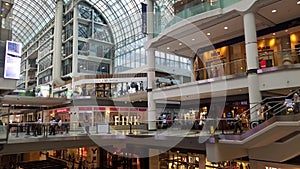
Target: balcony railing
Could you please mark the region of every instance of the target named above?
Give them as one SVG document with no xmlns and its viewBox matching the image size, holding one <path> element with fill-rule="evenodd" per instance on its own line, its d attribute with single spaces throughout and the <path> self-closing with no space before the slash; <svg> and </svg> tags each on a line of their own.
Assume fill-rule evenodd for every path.
<svg viewBox="0 0 300 169">
<path fill-rule="evenodd" d="M 186 19 L 192 16 L 203 13 L 220 8 L 221 9 L 231 5 L 240 1 L 242 0 L 206 0 L 199 3 L 196 2 L 198 1 L 193 1 L 189 2 L 189 3 L 176 5 L 174 2 L 173 6 L 175 13 L 169 14 L 164 15 L 166 16 L 161 16 L 162 13 L 166 10 L 170 10 L 168 5 L 164 5 L 157 7 L 161 12 L 155 12 L 155 18 L 154 22 L 155 28 L 155 35 L 157 35 L 165 29 L 179 22 L 184 19 Z M 165 20 L 168 21 L 164 23 L 160 23 Z M 182 1 L 178 2 L 177 3 L 182 3 Z M 168 18 L 172 18 L 171 20 Z"/>
<path fill-rule="evenodd" d="M 241 59 L 233 61 L 224 63 L 222 63 L 211 66 L 198 69 L 193 72 L 196 80 L 201 80 L 219 77 L 222 76 L 236 75 L 237 74 L 246 73 L 247 69 L 247 64 L 245 59 Z M 299 49 L 286 49 L 277 52 L 273 52 L 271 56 L 269 54 L 268 56 L 260 54 L 259 55 L 258 63 L 260 71 L 259 72 L 273 71 L 275 70 L 271 68 L 278 67 L 283 67 L 283 69 L 285 65 L 299 64 L 300 62 L 300 56 Z M 262 60 L 267 60 L 271 63 L 268 64 L 263 64 Z"/>
</svg>

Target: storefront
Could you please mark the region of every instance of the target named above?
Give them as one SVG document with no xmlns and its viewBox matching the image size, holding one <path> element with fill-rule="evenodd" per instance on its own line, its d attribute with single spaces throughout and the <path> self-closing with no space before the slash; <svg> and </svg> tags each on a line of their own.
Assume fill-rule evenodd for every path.
<svg viewBox="0 0 300 169">
<path fill-rule="evenodd" d="M 246 59 L 245 42 L 239 42 L 241 43 L 232 44 L 229 46 L 224 46 L 213 50 L 207 51 L 194 58 L 194 76 L 196 80 L 201 80 L 205 79 L 218 77 L 226 75 L 231 75 L 246 72 Z M 276 31 L 272 36 L 262 37 L 258 37 L 257 43 L 258 57 L 257 61 L 260 69 L 264 69 L 276 66 L 280 66 L 290 64 L 300 63 L 300 31 L 296 32 L 290 33 L 289 34 L 287 29 L 285 35 L 277 36 Z M 202 64 L 197 63 L 201 62 Z"/>
<path fill-rule="evenodd" d="M 187 152 L 185 149 L 185 152 L 182 152 L 178 150 L 170 150 L 166 152 L 159 155 L 160 167 L 162 169 L 168 169 L 172 168 L 181 169 L 191 168 L 196 169 L 203 169 L 205 168 L 206 160 L 205 154 L 202 154 L 194 152 Z"/>
<path fill-rule="evenodd" d="M 69 123 L 70 119 L 70 115 L 71 109 L 68 107 L 63 107 L 65 108 L 60 108 L 55 110 L 55 118 L 58 119 L 62 120 L 63 122 L 68 121 Z"/>
<path fill-rule="evenodd" d="M 140 91 L 144 91 L 147 83 L 147 81 L 146 77 L 135 77 L 121 78 L 117 78 L 111 77 L 113 78 L 92 79 L 82 79 L 75 82 L 75 87 L 74 96 L 89 96 L 104 97 L 111 97 L 113 98 L 121 96 L 132 93 L 135 93 Z M 87 82 L 94 81 L 94 83 L 89 83 Z"/>
<path fill-rule="evenodd" d="M 77 121 L 83 125 L 87 125 L 96 130 L 99 125 L 105 125 L 109 124 L 114 127 L 112 128 L 115 129 L 127 129 L 131 125 L 135 128 L 143 127 L 146 122 L 147 114 L 147 108 L 139 107 L 122 107 L 100 106 L 79 106 L 81 107 L 77 107 L 78 113 L 78 119 Z"/>
<path fill-rule="evenodd" d="M 229 55 L 229 51 L 227 46 L 214 50 L 206 52 L 204 52 L 203 57 L 209 78 L 219 77 L 225 75 L 226 70 L 225 65 L 224 63 L 228 62 Z"/>
</svg>

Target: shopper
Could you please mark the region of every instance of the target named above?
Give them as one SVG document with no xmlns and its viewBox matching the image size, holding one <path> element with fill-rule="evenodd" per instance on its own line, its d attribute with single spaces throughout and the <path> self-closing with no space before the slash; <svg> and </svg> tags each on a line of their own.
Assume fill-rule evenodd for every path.
<svg viewBox="0 0 300 169">
<path fill-rule="evenodd" d="M 67 120 L 68 119 L 65 119 L 64 126 L 66 133 L 67 135 L 69 131 L 69 124 Z"/>
<path fill-rule="evenodd" d="M 59 134 L 59 131 L 62 135 L 63 134 L 62 127 L 62 120 L 60 118 L 57 124 L 58 124 L 58 125 L 57 129 Z"/>
<path fill-rule="evenodd" d="M 242 133 L 243 131 L 241 127 L 241 119 L 239 114 L 237 114 L 234 121 L 235 124 L 234 133 L 237 133 L 237 130 L 241 131 L 239 132 Z"/>
<path fill-rule="evenodd" d="M 48 135 L 55 135 L 56 131 L 55 129 L 56 121 L 54 117 L 50 122 L 50 134 Z"/>
</svg>

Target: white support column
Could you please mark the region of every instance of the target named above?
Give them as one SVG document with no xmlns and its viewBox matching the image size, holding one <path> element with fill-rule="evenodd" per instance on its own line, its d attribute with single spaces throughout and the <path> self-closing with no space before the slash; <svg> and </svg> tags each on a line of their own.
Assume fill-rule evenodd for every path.
<svg viewBox="0 0 300 169">
<path fill-rule="evenodd" d="M 183 75 L 179 75 L 180 82 L 183 84 L 184 83 L 184 79 Z"/>
<path fill-rule="evenodd" d="M 251 108 L 261 102 L 262 97 L 259 88 L 259 82 L 257 73 L 258 65 L 258 58 L 257 41 L 256 30 L 255 17 L 254 13 L 249 12 L 251 13 L 248 13 L 243 16 L 244 22 L 245 40 L 246 50 L 246 54 L 248 81 L 249 86 L 248 87 L 249 94 L 250 108 Z M 254 121 L 258 120 L 257 114 L 253 108 L 253 110 L 249 112 L 251 113 L 250 120 Z"/>
<path fill-rule="evenodd" d="M 72 88 L 74 92 L 75 90 L 74 78 L 77 77 L 78 67 L 78 18 L 78 9 L 77 2 L 73 10 L 73 40 L 72 63 Z"/>
<path fill-rule="evenodd" d="M 147 50 L 147 63 L 148 67 L 147 74 L 148 91 L 147 89 L 148 95 L 148 130 L 155 130 L 157 129 L 156 124 L 156 104 L 154 100 L 153 99 L 153 95 L 152 91 L 154 86 L 155 76 L 155 52 L 153 48 L 151 48 Z M 148 40 L 149 40 L 153 38 L 153 1 L 151 0 L 147 0 L 147 22 Z"/>
<path fill-rule="evenodd" d="M 194 74 L 194 63 L 193 65 L 194 61 L 193 63 L 194 59 L 192 58 L 189 59 L 191 64 L 190 65 L 191 75 L 190 73 L 191 78 L 191 82 L 194 82 L 195 81 Z"/>
<path fill-rule="evenodd" d="M 29 68 L 28 70 L 29 65 L 28 61 L 29 62 L 28 58 L 25 62 L 26 66 L 25 71 L 25 76 L 24 80 L 25 84 L 25 89 L 28 90 L 28 78 L 29 76 L 28 75 L 29 71 L 28 73 Z"/>
<path fill-rule="evenodd" d="M 54 85 L 60 85 L 64 84 L 64 82 L 61 78 L 61 72 L 62 68 L 61 64 L 62 48 L 62 34 L 63 10 L 63 0 L 56 0 L 55 14 L 54 33 L 54 37 L 53 56 L 53 66 L 52 70 L 53 82 Z"/>
</svg>

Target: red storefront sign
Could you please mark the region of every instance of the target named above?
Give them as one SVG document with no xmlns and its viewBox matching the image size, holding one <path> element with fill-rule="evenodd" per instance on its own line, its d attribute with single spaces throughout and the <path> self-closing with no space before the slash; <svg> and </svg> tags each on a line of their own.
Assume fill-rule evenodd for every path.
<svg viewBox="0 0 300 169">
<path fill-rule="evenodd" d="M 119 110 L 115 107 L 110 107 L 110 111 L 117 112 Z"/>
<path fill-rule="evenodd" d="M 78 110 L 81 111 L 92 111 L 93 110 L 92 107 L 79 107 Z"/>
<path fill-rule="evenodd" d="M 94 111 L 105 111 L 107 109 L 104 107 L 94 107 Z"/>
<path fill-rule="evenodd" d="M 120 110 L 118 111 L 124 111 L 128 112 L 130 109 L 126 107 L 122 107 L 118 109 Z"/>
<path fill-rule="evenodd" d="M 70 112 L 70 108 L 68 107 L 64 108 L 60 108 L 55 110 L 56 114 L 57 113 Z"/>
</svg>

